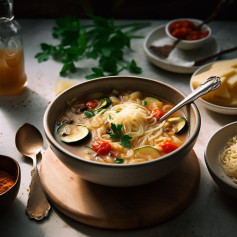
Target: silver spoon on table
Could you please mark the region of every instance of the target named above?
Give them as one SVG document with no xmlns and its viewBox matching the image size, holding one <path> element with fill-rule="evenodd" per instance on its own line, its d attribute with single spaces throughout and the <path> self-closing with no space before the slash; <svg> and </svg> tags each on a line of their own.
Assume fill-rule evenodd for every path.
<svg viewBox="0 0 237 237">
<path fill-rule="evenodd" d="M 165 114 L 158 120 L 161 121 L 162 121 L 178 110 L 182 107 L 192 102 L 201 96 L 210 92 L 211 91 L 215 90 L 220 87 L 221 83 L 220 77 L 214 76 L 212 76 L 208 78 L 205 83 L 202 84 L 198 87 L 190 94 L 186 97 L 174 107 Z"/>
<path fill-rule="evenodd" d="M 41 185 L 39 176 L 37 168 L 37 156 L 41 150 L 43 146 L 43 138 L 41 134 L 37 128 L 30 124 L 26 123 L 20 127 L 16 133 L 15 142 L 17 148 L 22 155 L 32 158 L 33 162 L 33 167 L 31 173 L 31 177 L 30 190 L 26 208 L 26 212 L 31 219 L 40 220 L 47 216 L 48 216 L 51 207 L 47 199 L 43 189 Z"/>
</svg>

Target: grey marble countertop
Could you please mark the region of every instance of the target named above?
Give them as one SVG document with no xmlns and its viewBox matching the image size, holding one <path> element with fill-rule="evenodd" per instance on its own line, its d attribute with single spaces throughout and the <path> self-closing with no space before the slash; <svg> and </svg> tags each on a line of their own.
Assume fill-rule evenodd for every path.
<svg viewBox="0 0 237 237">
<path fill-rule="evenodd" d="M 40 51 L 40 43 L 45 42 L 53 43 L 54 40 L 51 35 L 54 20 L 33 20 L 23 19 L 19 21 L 22 27 L 23 32 L 25 59 L 25 69 L 27 76 L 28 82 L 26 90 L 18 96 L 10 97 L 0 97 L 0 154 L 13 157 L 18 161 L 21 167 L 22 177 L 19 193 L 9 212 L 2 214 L 0 211 L 0 237 L 15 237 L 19 236 L 30 237 L 44 237 L 85 236 L 108 237 L 112 236 L 161 237 L 219 237 L 236 236 L 237 232 L 237 204 L 236 200 L 228 196 L 217 187 L 207 170 L 204 159 L 204 150 L 208 141 L 214 132 L 222 126 L 228 123 L 235 121 L 237 117 L 218 114 L 206 110 L 197 100 L 196 103 L 200 111 L 202 123 L 200 133 L 194 148 L 200 164 L 201 170 L 201 177 L 199 189 L 197 194 L 189 206 L 177 216 L 165 222 L 152 227 L 135 230 L 125 231 L 104 230 L 85 225 L 75 221 L 65 216 L 54 208 L 47 219 L 41 222 L 36 222 L 28 219 L 25 210 L 28 194 L 28 188 L 30 181 L 30 174 L 32 166 L 31 160 L 21 156 L 15 146 L 15 134 L 18 128 L 24 123 L 30 123 L 34 125 L 43 133 L 43 127 L 42 120 L 45 110 L 48 105 L 55 97 L 53 90 L 56 81 L 59 77 L 59 73 L 61 65 L 52 59 L 46 62 L 39 64 L 34 57 L 36 53 Z M 137 39 L 133 41 L 131 46 L 133 50 L 131 58 L 135 58 L 138 64 L 143 68 L 143 72 L 139 76 L 156 79 L 171 84 L 187 94 L 191 92 L 189 85 L 191 74 L 179 74 L 163 70 L 150 63 L 147 59 L 143 49 L 143 45 L 144 39 Z M 237 22 L 223 21 L 215 21 L 209 24 L 212 27 L 213 35 L 222 49 L 235 46 L 237 42 Z M 139 33 L 145 36 L 156 27 L 166 23 L 166 21 L 153 20 L 150 26 L 139 31 Z M 88 72 L 86 66 L 71 79 L 80 82 L 85 81 L 84 77 Z M 222 57 L 221 59 L 236 58 L 237 54 L 233 52 Z M 43 148 L 47 148 L 46 140 Z M 122 75 L 129 75 L 126 71 Z"/>
</svg>

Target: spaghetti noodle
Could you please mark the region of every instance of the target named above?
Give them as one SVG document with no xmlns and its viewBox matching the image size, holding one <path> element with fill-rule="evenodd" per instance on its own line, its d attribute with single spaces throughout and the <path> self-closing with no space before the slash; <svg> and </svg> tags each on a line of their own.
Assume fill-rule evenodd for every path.
<svg viewBox="0 0 237 237">
<path fill-rule="evenodd" d="M 231 177 L 232 181 L 237 184 L 237 135 L 236 135 L 229 140 L 226 145 L 223 152 L 220 155 L 220 163 L 226 174 Z"/>
<path fill-rule="evenodd" d="M 135 163 L 142 162 L 161 157 L 167 153 L 160 145 L 163 142 L 175 144 L 175 149 L 182 145 L 186 137 L 185 133 L 181 135 L 175 134 L 170 123 L 165 120 L 162 122 L 158 122 L 157 110 L 164 114 L 173 107 L 170 103 L 151 97 L 146 97 L 140 92 L 122 92 L 114 91 L 105 97 L 108 98 L 109 104 L 103 107 L 102 105 L 105 101 L 101 102 L 98 98 L 91 98 L 83 100 L 78 100 L 72 104 L 68 110 L 59 118 L 56 128 L 56 137 L 59 138 L 58 131 L 60 126 L 65 123 L 85 126 L 91 132 L 91 137 L 87 142 L 82 145 L 75 146 L 75 142 L 71 147 L 67 144 L 62 144 L 75 154 L 86 159 L 102 162 L 111 163 Z M 90 99 L 90 104 L 99 104 L 92 109 L 85 106 Z M 108 150 L 102 152 L 102 146 Z M 182 114 L 177 111 L 176 116 Z M 65 136 L 65 128 L 64 135 L 62 131 L 61 135 Z M 146 98 L 150 98 L 147 103 Z M 155 114 L 153 110 L 157 111 Z"/>
</svg>

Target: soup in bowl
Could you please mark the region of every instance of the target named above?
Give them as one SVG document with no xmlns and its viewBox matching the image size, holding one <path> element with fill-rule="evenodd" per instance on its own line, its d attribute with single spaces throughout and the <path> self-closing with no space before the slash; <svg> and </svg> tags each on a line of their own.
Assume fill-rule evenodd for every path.
<svg viewBox="0 0 237 237">
<path fill-rule="evenodd" d="M 86 180 L 103 185 L 124 187 L 145 184 L 156 180 L 170 173 L 190 151 L 194 145 L 200 129 L 200 117 L 197 107 L 193 104 L 184 107 L 160 123 L 159 118 L 184 98 L 185 94 L 171 86 L 159 81 L 141 77 L 121 76 L 114 76 L 90 80 L 75 86 L 60 94 L 48 107 L 44 116 L 44 129 L 49 145 L 58 158 L 68 167 Z"/>
</svg>

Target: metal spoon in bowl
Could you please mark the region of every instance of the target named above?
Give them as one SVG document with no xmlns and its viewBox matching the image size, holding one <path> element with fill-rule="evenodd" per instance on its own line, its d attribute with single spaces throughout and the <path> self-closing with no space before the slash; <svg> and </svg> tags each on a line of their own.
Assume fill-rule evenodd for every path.
<svg viewBox="0 0 237 237">
<path fill-rule="evenodd" d="M 37 168 L 37 155 L 41 150 L 43 146 L 43 138 L 41 134 L 37 128 L 30 124 L 26 123 L 20 127 L 16 133 L 15 142 L 17 148 L 22 155 L 32 158 L 33 162 L 33 167 L 31 173 L 31 177 L 32 177 L 30 186 L 30 190 L 27 204 L 26 208 L 26 212 L 30 218 L 37 219 L 35 220 L 40 220 L 47 216 L 49 212 L 51 207 L 46 197 L 40 182 L 40 180 Z"/>
<path fill-rule="evenodd" d="M 221 83 L 220 77 L 214 76 L 212 76 L 208 78 L 205 83 L 202 84 L 198 87 L 190 94 L 184 99 L 159 119 L 159 121 L 162 121 L 172 114 L 185 105 L 186 105 L 192 102 L 201 96 L 210 92 L 211 91 L 215 90 L 220 87 Z"/>
</svg>

